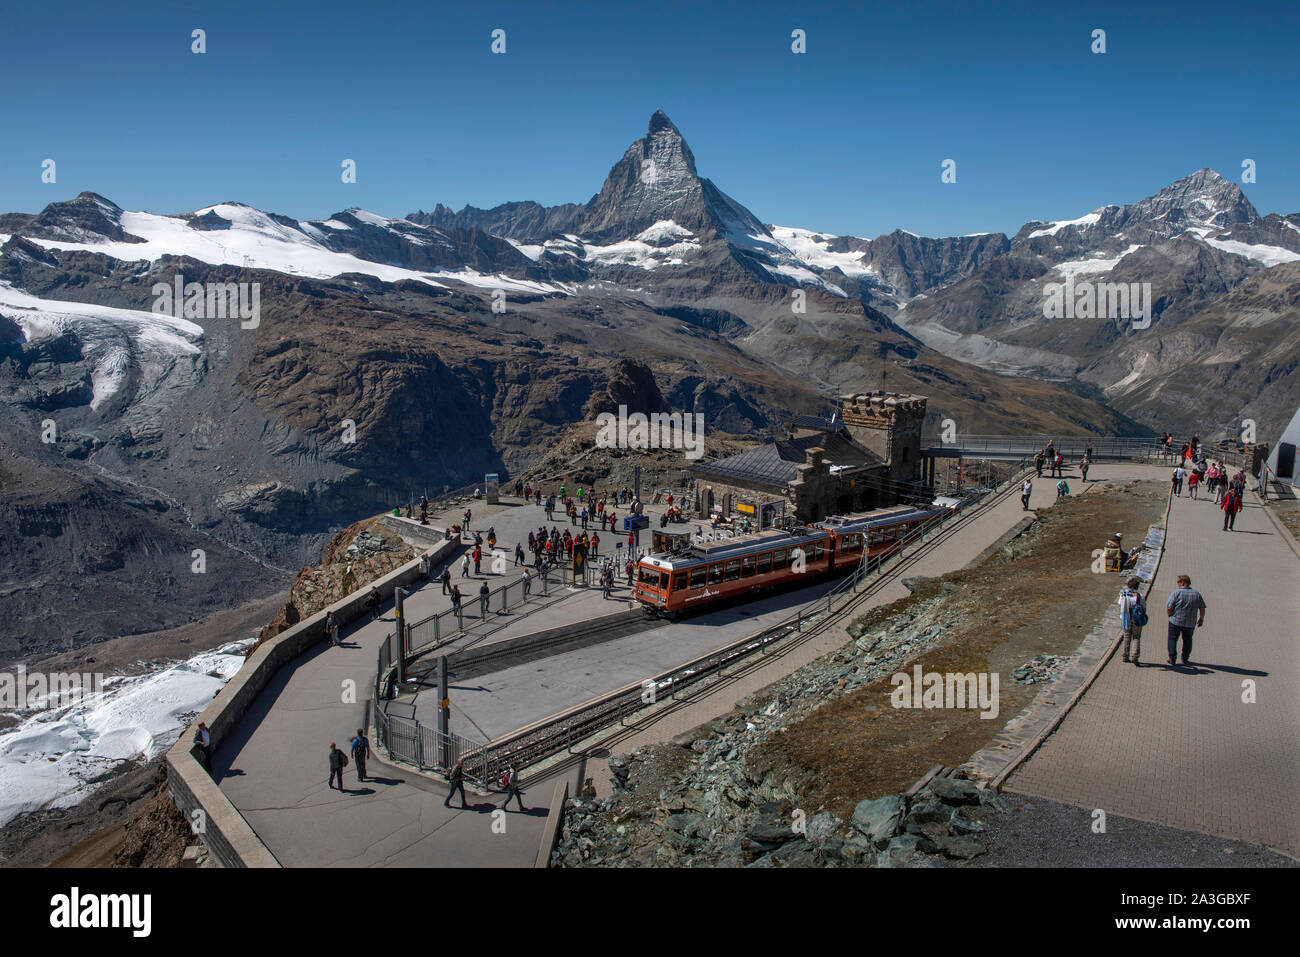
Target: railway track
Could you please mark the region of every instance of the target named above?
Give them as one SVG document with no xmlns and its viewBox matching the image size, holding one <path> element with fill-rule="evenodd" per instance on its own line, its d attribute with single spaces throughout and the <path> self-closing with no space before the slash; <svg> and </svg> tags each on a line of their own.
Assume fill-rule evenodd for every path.
<svg viewBox="0 0 1300 957">
<path fill-rule="evenodd" d="M 811 625 L 791 632 L 763 653 L 749 656 L 729 669 L 719 669 L 714 680 L 693 684 L 665 701 L 650 705 L 629 719 L 595 732 L 578 745 L 572 746 L 563 754 L 543 759 L 533 766 L 536 772 L 528 776 L 534 780 L 540 774 L 549 776 L 584 764 L 593 750 L 611 750 L 619 744 L 698 701 L 703 697 L 725 688 L 783 658 L 822 634 L 844 616 L 853 612 L 881 588 L 904 575 L 924 557 L 972 523 L 1015 491 L 1027 469 L 1022 469 L 1004 488 L 993 493 L 980 505 L 939 528 L 929 539 L 899 558 L 840 607 L 811 620 Z M 774 674 L 771 681 L 777 681 L 795 669 Z"/>
</svg>

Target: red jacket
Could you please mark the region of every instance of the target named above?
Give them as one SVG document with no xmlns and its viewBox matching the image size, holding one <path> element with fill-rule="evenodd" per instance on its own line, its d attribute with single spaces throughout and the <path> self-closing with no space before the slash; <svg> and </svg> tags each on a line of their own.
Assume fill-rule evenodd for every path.
<svg viewBox="0 0 1300 957">
<path fill-rule="evenodd" d="M 1230 492 L 1223 500 L 1221 507 L 1225 512 L 1236 513 L 1243 509 L 1241 501 L 1235 494 Z"/>
</svg>

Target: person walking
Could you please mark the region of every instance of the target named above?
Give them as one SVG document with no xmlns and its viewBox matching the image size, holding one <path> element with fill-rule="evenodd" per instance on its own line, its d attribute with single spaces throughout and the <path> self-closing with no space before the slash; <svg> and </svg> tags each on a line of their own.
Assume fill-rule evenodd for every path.
<svg viewBox="0 0 1300 957">
<path fill-rule="evenodd" d="M 1200 593 L 1192 588 L 1189 575 L 1178 575 L 1177 588 L 1170 595 L 1166 605 L 1166 610 L 1169 618 L 1168 629 L 1168 666 L 1175 666 L 1179 642 L 1182 641 L 1182 665 L 1190 664 L 1194 630 L 1204 624 L 1206 605 Z"/>
<path fill-rule="evenodd" d="M 337 775 L 339 791 L 343 791 L 343 770 L 347 764 L 347 757 L 332 741 L 330 745 L 329 758 L 330 775 L 329 780 L 329 788 L 333 789 L 335 778 Z"/>
<path fill-rule="evenodd" d="M 1242 507 L 1241 495 L 1235 487 L 1231 487 L 1226 494 L 1220 507 L 1224 512 L 1224 521 L 1223 530 L 1235 530 L 1235 517 Z"/>
<path fill-rule="evenodd" d="M 469 534 L 471 530 L 470 526 L 472 514 L 472 510 L 468 507 L 464 513 L 463 529 L 466 534 Z"/>
<path fill-rule="evenodd" d="M 1181 497 L 1181 492 L 1184 479 L 1187 473 L 1181 464 L 1174 468 L 1171 478 L 1173 490 L 1176 497 Z"/>
<path fill-rule="evenodd" d="M 531 575 L 525 566 L 522 576 L 523 588 L 523 594 L 524 598 L 528 597 L 530 593 L 531 581 Z"/>
<path fill-rule="evenodd" d="M 526 559 L 522 544 L 517 542 L 515 549 L 514 556 L 514 565 L 517 567 L 526 564 Z"/>
<path fill-rule="evenodd" d="M 426 495 L 422 495 L 420 501 L 420 508 L 421 514 L 420 523 L 423 525 L 427 525 L 428 507 L 429 503 Z"/>
<path fill-rule="evenodd" d="M 598 556 L 598 548 L 600 539 L 598 534 L 593 534 L 590 543 L 592 557 Z"/>
<path fill-rule="evenodd" d="M 1022 485 L 1021 494 L 1022 506 L 1022 510 L 1029 511 L 1029 504 L 1032 491 L 1032 481 L 1027 477 Z"/>
<path fill-rule="evenodd" d="M 1055 473 L 1058 478 L 1063 476 L 1063 471 L 1064 457 L 1063 453 L 1058 451 L 1054 458 L 1054 463 Z"/>
<path fill-rule="evenodd" d="M 1200 475 L 1194 470 L 1189 473 L 1187 480 L 1190 500 L 1197 500 L 1197 494 L 1200 481 Z"/>
<path fill-rule="evenodd" d="M 1145 603 L 1140 593 L 1141 580 L 1133 576 L 1127 582 L 1119 597 L 1118 602 L 1120 610 L 1123 645 L 1123 661 L 1139 666 L 1141 631 L 1147 620 Z"/>
<path fill-rule="evenodd" d="M 461 578 L 469 577 L 470 554 L 466 553 L 462 558 L 461 567 Z"/>
<path fill-rule="evenodd" d="M 467 808 L 464 785 L 463 759 L 459 759 L 448 776 L 449 789 L 444 803 L 444 807 L 450 807 L 450 799 L 459 790 L 462 810 Z"/>
<path fill-rule="evenodd" d="M 483 619 L 487 619 L 490 592 L 488 583 L 484 580 L 479 591 L 480 596 L 481 616 Z"/>
<path fill-rule="evenodd" d="M 513 766 L 502 776 L 501 782 L 506 792 L 506 798 L 501 809 L 507 808 L 511 798 L 517 799 L 521 813 L 527 811 L 522 802 L 522 791 L 519 785 L 517 771 Z"/>
<path fill-rule="evenodd" d="M 205 722 L 200 721 L 193 737 L 194 744 L 199 750 L 199 759 L 202 766 L 211 774 L 211 737 L 210 732 Z"/>
<path fill-rule="evenodd" d="M 1089 457 L 1085 456 L 1080 462 L 1081 479 L 1083 482 L 1087 482 L 1087 476 L 1091 462 Z"/>
<path fill-rule="evenodd" d="M 370 620 L 373 622 L 379 618 L 382 600 L 377 587 L 372 586 L 366 600 L 368 610 L 370 614 Z"/>
<path fill-rule="evenodd" d="M 337 619 L 333 611 L 329 611 L 324 623 L 325 630 L 333 646 L 340 646 L 339 631 L 339 627 Z"/>
<path fill-rule="evenodd" d="M 476 546 L 473 553 L 474 574 L 477 576 L 481 574 L 481 567 L 482 551 L 480 547 Z"/>
<path fill-rule="evenodd" d="M 444 568 L 440 576 L 440 580 L 442 585 L 442 594 L 446 595 L 450 594 L 451 584 L 451 574 L 449 566 Z"/>
<path fill-rule="evenodd" d="M 359 781 L 366 781 L 366 762 L 370 754 L 370 748 L 368 740 L 364 734 L 363 729 L 359 728 L 356 731 L 356 737 L 351 741 L 350 749 L 356 766 Z"/>
<path fill-rule="evenodd" d="M 452 608 L 458 615 L 462 614 L 462 605 L 463 597 L 458 585 L 452 586 L 451 599 Z"/>
<path fill-rule="evenodd" d="M 1035 456 L 1034 463 L 1038 479 L 1042 477 L 1043 469 L 1045 462 L 1045 454 L 1041 449 Z"/>
</svg>

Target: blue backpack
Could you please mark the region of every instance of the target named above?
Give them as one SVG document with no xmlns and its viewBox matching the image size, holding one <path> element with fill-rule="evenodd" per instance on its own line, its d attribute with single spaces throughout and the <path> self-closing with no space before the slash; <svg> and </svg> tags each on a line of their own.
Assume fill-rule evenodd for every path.
<svg viewBox="0 0 1300 957">
<path fill-rule="evenodd" d="M 1144 600 L 1140 594 L 1135 594 L 1133 607 L 1130 610 L 1129 617 L 1132 625 L 1138 627 L 1145 627 L 1149 620 L 1146 609 Z"/>
</svg>

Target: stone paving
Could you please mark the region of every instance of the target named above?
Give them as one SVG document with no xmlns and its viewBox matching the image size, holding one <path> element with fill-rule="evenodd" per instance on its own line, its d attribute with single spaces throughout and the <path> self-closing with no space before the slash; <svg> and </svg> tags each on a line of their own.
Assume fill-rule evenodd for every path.
<svg viewBox="0 0 1300 957">
<path fill-rule="evenodd" d="M 1142 640 L 1142 668 L 1113 657 L 1080 701 L 1034 755 L 1007 778 L 1006 789 L 1144 820 L 1263 844 L 1293 856 L 1300 855 L 1300 699 L 1295 682 L 1300 661 L 1300 563 L 1289 537 L 1251 494 L 1233 532 L 1222 531 L 1223 514 L 1210 499 L 1191 500 L 1185 495 L 1174 500 L 1164 557 L 1150 596 L 1151 619 Z M 1166 602 L 1179 574 L 1188 574 L 1207 604 L 1206 624 L 1196 630 L 1190 666 L 1166 667 Z M 1245 703 L 1247 682 L 1254 684 L 1255 703 Z"/>
</svg>

